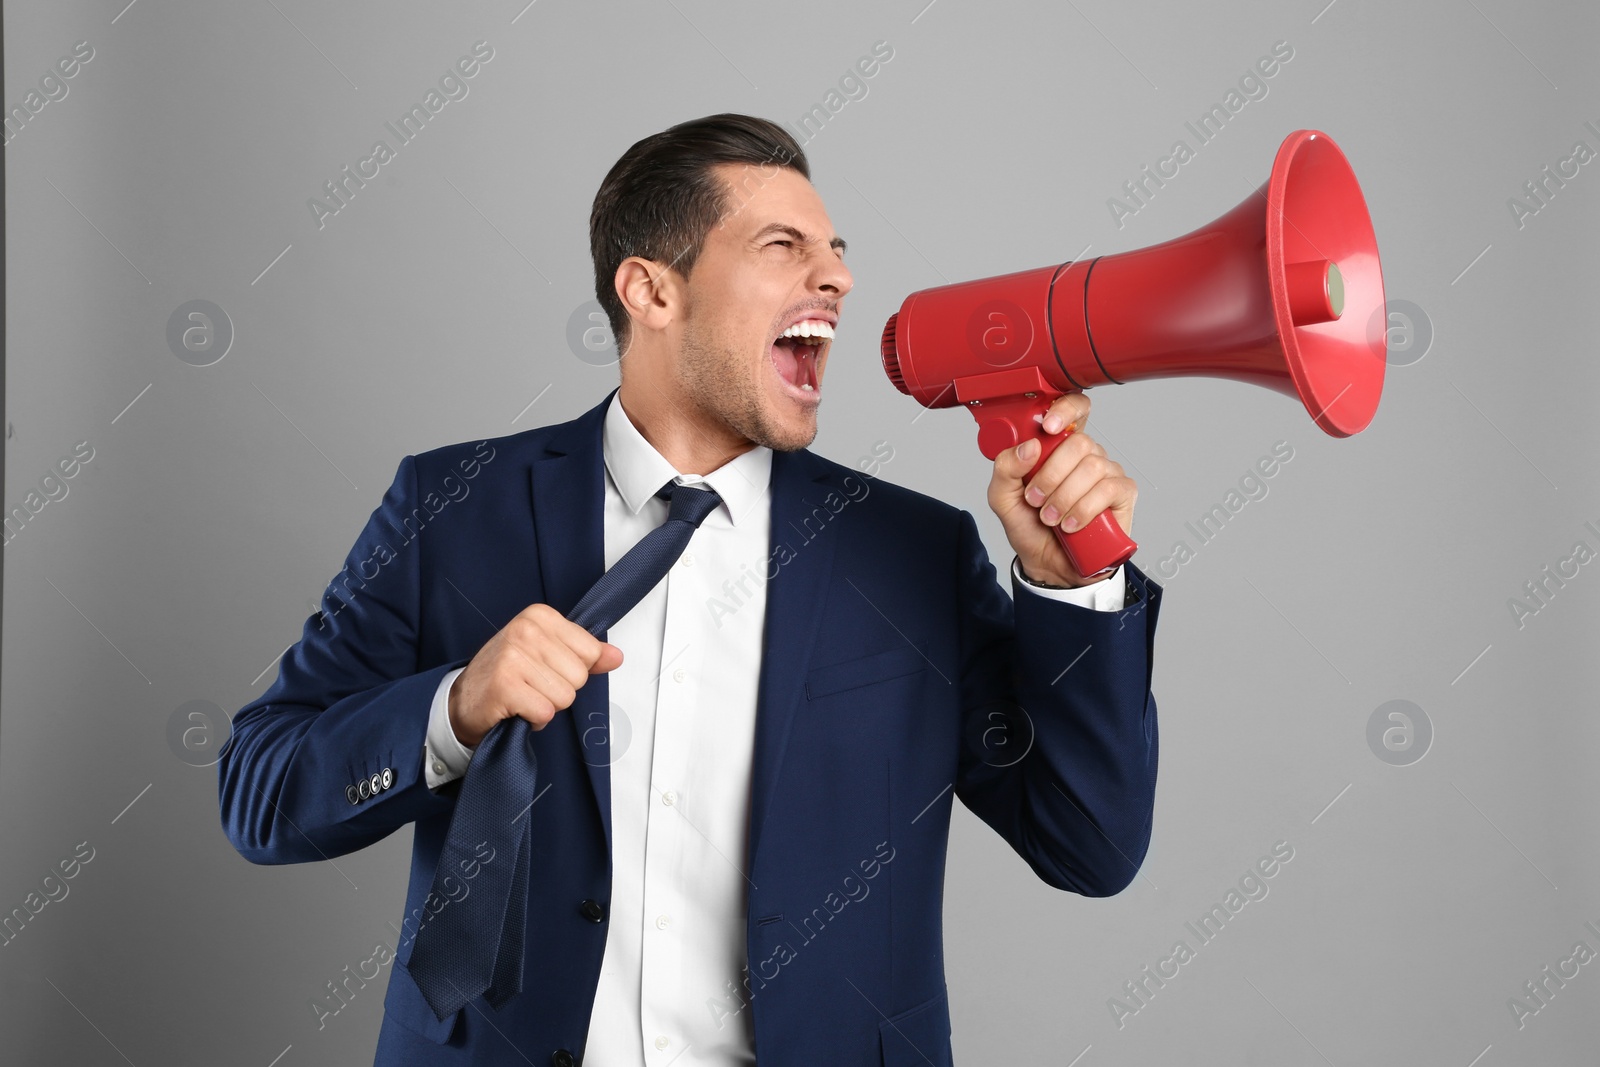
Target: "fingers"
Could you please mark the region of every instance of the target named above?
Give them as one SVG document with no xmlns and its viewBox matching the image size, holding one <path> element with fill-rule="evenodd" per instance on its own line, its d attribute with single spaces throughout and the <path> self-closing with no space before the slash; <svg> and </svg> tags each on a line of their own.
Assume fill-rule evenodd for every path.
<svg viewBox="0 0 1600 1067">
<path fill-rule="evenodd" d="M 580 688 L 594 675 L 613 670 L 622 663 L 623 654 L 616 646 L 600 640 L 547 605 L 536 603 L 518 614 L 482 648 L 460 677 L 460 700 L 456 701 L 452 686 L 451 721 L 463 743 L 473 744 L 501 719 L 518 716 L 540 730 L 558 712 L 571 706 Z"/>
<path fill-rule="evenodd" d="M 1135 490 L 1132 481 L 1124 476 L 1121 466 L 1110 459 L 1100 444 L 1082 433 L 1074 433 L 1059 446 L 1024 489 L 1024 500 L 1039 511 L 1040 521 L 1047 525 L 1060 525 L 1069 532 L 1084 525 L 1101 511 L 1126 498 L 1130 499 Z"/>
<path fill-rule="evenodd" d="M 527 720 L 536 730 L 542 729 L 557 712 L 571 705 L 576 696 L 577 686 L 571 683 L 560 670 L 520 648 L 514 650 L 520 669 L 514 669 L 514 678 L 508 682 L 509 691 L 505 695 L 505 706 L 512 715 Z"/>
<path fill-rule="evenodd" d="M 1107 476 L 1097 481 L 1073 503 L 1060 512 L 1059 524 L 1063 530 L 1069 533 L 1086 525 L 1101 513 L 1113 513 L 1114 506 L 1126 501 L 1130 507 L 1137 494 L 1137 487 L 1132 479 L 1120 476 Z M 1053 499 L 1047 507 L 1060 507 Z"/>
<path fill-rule="evenodd" d="M 996 456 L 987 500 L 1006 530 L 1006 536 L 1030 574 L 1060 577 L 1045 579 L 1072 585 L 1089 576 L 1079 575 L 1072 558 L 1056 536 L 1058 532 L 1072 533 L 1105 514 L 1125 533 L 1130 532 L 1137 487 L 1099 443 L 1081 431 L 1091 411 L 1088 397 L 1074 393 L 1055 398 L 1041 417 L 1036 436 Z M 1038 459 L 1048 446 L 1048 458 Z M 1041 527 L 1057 526 L 1055 532 Z"/>
<path fill-rule="evenodd" d="M 996 505 L 1002 500 L 1015 498 L 1014 484 L 1026 478 L 1038 460 L 1041 447 L 1039 440 L 1031 438 L 1014 448 L 1003 451 L 996 458 L 990 489 L 990 505 Z M 1080 393 L 1072 393 L 1056 398 L 1041 418 L 1042 428 L 1046 434 L 1057 434 L 1068 430 L 1081 431 L 1089 415 L 1090 403 L 1088 397 Z"/>
<path fill-rule="evenodd" d="M 517 647 L 524 655 L 521 681 L 526 688 L 527 701 L 523 706 L 511 708 L 515 713 L 540 726 L 557 712 L 571 706 L 578 691 L 592 675 L 606 672 L 621 664 L 621 650 L 596 638 L 586 630 L 568 620 L 547 605 L 538 605 L 543 610 L 534 614 L 518 634 Z"/>
<path fill-rule="evenodd" d="M 1043 428 L 1046 433 L 1057 433 L 1074 424 L 1078 430 L 1082 430 L 1088 418 L 1091 406 L 1089 397 L 1082 393 L 1069 393 L 1058 398 L 1053 402 L 1043 418 Z"/>
<path fill-rule="evenodd" d="M 605 673 L 618 667 L 622 660 L 622 651 L 615 646 L 596 638 L 583 628 L 571 622 L 547 605 L 540 605 L 548 610 L 547 618 L 549 629 L 564 643 L 566 648 L 580 661 L 585 675 Z"/>
</svg>

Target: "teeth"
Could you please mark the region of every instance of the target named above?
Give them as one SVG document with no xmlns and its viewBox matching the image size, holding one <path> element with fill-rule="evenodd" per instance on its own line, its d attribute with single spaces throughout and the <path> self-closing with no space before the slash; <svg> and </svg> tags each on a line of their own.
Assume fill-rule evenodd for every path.
<svg viewBox="0 0 1600 1067">
<path fill-rule="evenodd" d="M 805 320 L 789 327 L 780 334 L 779 338 L 795 338 L 808 343 L 817 344 L 824 340 L 831 340 L 835 336 L 831 325 L 824 321 L 818 320 Z"/>
<path fill-rule="evenodd" d="M 811 384 L 807 383 L 800 387 L 805 391 L 814 391 L 814 388 Z"/>
</svg>

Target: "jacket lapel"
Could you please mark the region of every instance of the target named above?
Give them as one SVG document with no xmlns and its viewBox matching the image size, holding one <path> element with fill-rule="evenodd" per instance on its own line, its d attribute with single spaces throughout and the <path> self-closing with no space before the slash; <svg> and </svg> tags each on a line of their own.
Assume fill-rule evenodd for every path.
<svg viewBox="0 0 1600 1067">
<path fill-rule="evenodd" d="M 810 451 L 773 453 L 771 473 L 771 526 L 768 567 L 779 570 L 768 582 L 758 691 L 752 773 L 749 854 L 753 862 L 807 674 L 832 573 L 836 538 L 831 520 L 814 533 L 804 525 L 815 509 L 832 518 L 823 501 L 830 491 L 826 465 Z M 532 507 L 539 567 L 546 603 L 566 614 L 604 573 L 604 470 L 601 430 L 614 390 L 594 408 L 556 430 L 532 465 Z M 565 714 L 584 762 L 605 832 L 608 857 L 613 847 L 609 761 L 583 738 L 609 735 L 609 691 L 607 675 L 597 675 L 579 689 L 572 707 Z"/>
<path fill-rule="evenodd" d="M 614 391 L 582 416 L 557 428 L 546 443 L 543 455 L 535 458 L 531 472 L 533 522 L 544 601 L 566 616 L 604 572 L 604 540 L 603 511 L 605 479 L 601 430 Z M 609 747 L 585 746 L 585 738 L 609 737 L 609 688 L 606 674 L 593 676 L 578 690 L 573 705 L 557 717 L 565 719 L 583 759 L 605 831 L 608 856 L 611 850 Z"/>
<path fill-rule="evenodd" d="M 831 520 L 833 513 L 822 504 L 831 489 L 825 464 L 809 451 L 773 453 L 771 483 L 771 540 L 767 573 L 777 566 L 777 575 L 768 579 L 752 771 L 749 856 L 752 871 L 761 833 L 780 775 L 781 765 L 812 657 L 825 599 L 831 580 L 836 541 L 835 522 L 825 521 L 818 532 L 808 532 L 805 521 L 816 508 Z"/>
</svg>

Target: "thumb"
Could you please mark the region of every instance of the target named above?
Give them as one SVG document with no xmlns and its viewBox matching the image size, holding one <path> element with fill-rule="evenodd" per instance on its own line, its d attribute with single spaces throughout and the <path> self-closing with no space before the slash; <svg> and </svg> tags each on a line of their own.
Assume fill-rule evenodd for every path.
<svg viewBox="0 0 1600 1067">
<path fill-rule="evenodd" d="M 1011 497 L 1021 498 L 1023 490 L 1023 483 L 1038 460 L 1041 445 L 1037 439 L 1030 438 L 1014 448 L 1003 450 L 996 459 L 994 466 L 995 487 Z"/>
<path fill-rule="evenodd" d="M 604 641 L 599 657 L 589 669 L 591 675 L 607 673 L 619 667 L 623 661 L 623 652 L 616 646 Z"/>
</svg>

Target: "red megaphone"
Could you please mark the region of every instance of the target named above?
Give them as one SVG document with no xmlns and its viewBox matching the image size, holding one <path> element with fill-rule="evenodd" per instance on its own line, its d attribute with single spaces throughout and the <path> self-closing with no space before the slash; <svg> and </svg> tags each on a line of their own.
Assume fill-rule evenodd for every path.
<svg viewBox="0 0 1600 1067">
<path fill-rule="evenodd" d="M 895 386 L 928 408 L 966 405 L 979 424 L 979 448 L 989 459 L 1033 436 L 1043 444 L 1031 479 L 1066 434 L 1046 435 L 1037 421 L 1053 400 L 1067 392 L 1143 379 L 1198 375 L 1242 380 L 1299 398 L 1318 425 L 1332 436 L 1349 436 L 1368 426 L 1380 398 L 1386 362 L 1385 329 L 1368 328 L 1374 320 L 1387 324 L 1377 246 L 1365 202 L 1350 165 L 1337 145 L 1322 132 L 1300 130 L 1283 141 L 1267 182 L 1241 204 L 1206 227 L 1150 248 L 914 292 L 886 324 L 882 340 L 883 367 Z M 1081 530 L 1056 535 L 1079 574 L 1089 576 L 1124 563 L 1138 547 L 1104 511 Z"/>
</svg>

